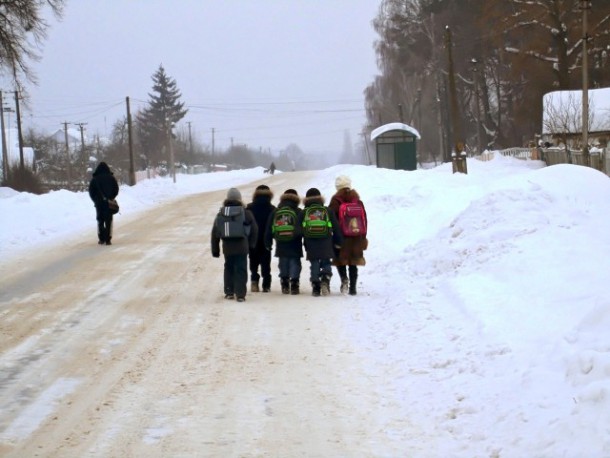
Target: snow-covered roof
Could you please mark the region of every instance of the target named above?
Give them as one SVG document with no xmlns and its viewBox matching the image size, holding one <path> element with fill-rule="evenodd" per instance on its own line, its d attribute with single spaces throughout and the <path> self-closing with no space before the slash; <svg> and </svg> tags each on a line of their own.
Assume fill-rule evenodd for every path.
<svg viewBox="0 0 610 458">
<path fill-rule="evenodd" d="M 408 125 L 401 123 L 396 122 L 394 123 L 389 123 L 381 126 L 375 129 L 371 133 L 371 141 L 375 140 L 379 136 L 387 132 L 395 130 L 408 132 L 415 136 L 417 139 L 421 139 L 419 132 L 414 128 Z"/>
<path fill-rule="evenodd" d="M 582 90 L 572 90 L 570 91 L 555 91 L 547 93 L 543 97 L 543 119 L 542 134 L 560 133 L 567 130 L 567 133 L 580 133 L 582 130 Z M 590 128 L 590 132 L 610 130 L 610 87 L 608 88 L 592 89 L 588 91 L 589 108 Z"/>
</svg>

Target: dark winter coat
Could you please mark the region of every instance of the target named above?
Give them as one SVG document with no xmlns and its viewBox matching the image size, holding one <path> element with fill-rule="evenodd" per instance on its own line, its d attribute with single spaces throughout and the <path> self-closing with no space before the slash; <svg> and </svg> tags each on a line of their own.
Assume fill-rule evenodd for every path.
<svg viewBox="0 0 610 458">
<path fill-rule="evenodd" d="M 240 255 L 248 255 L 249 249 L 255 247 L 258 236 L 258 227 L 251 211 L 246 209 L 245 212 L 245 225 L 249 227 L 249 233 L 247 238 L 225 239 L 221 239 L 220 234 L 216 227 L 215 220 L 212 226 L 211 239 L 211 251 L 213 257 L 220 257 L 220 243 L 222 240 L 222 251 L 225 256 Z M 222 206 L 243 206 L 242 201 L 232 200 L 225 200 Z M 218 214 L 215 218 L 219 218 Z"/>
<path fill-rule="evenodd" d="M 89 195 L 94 204 L 97 209 L 108 209 L 106 199 L 115 199 L 119 192 L 119 187 L 116 179 L 108 166 L 105 162 L 101 162 L 93 173 L 89 186 Z"/>
<path fill-rule="evenodd" d="M 300 203 L 300 199 L 298 195 L 288 193 L 281 196 L 280 201 L 276 210 L 273 211 L 266 224 L 265 235 L 265 243 L 266 249 L 271 250 L 274 240 L 276 245 L 275 254 L 276 257 L 303 257 L 303 244 L 301 227 L 298 222 L 302 220 L 302 214 L 303 210 L 299 207 Z M 295 229 L 295 236 L 293 240 L 287 241 L 276 241 L 273 237 L 273 220 L 277 209 L 289 207 L 293 209 L 297 216 L 297 226 Z"/>
<path fill-rule="evenodd" d="M 307 260 L 318 259 L 333 259 L 335 254 L 334 248 L 342 246 L 342 237 L 338 223 L 335 214 L 329 210 L 328 212 L 332 227 L 332 234 L 324 238 L 311 238 L 303 237 L 304 244 L 307 255 Z M 325 199 L 321 196 L 312 196 L 303 198 L 303 202 L 305 209 L 315 203 L 323 205 Z M 299 220 L 299 224 L 301 227 L 304 219 L 305 211 L 304 209 Z"/>
<path fill-rule="evenodd" d="M 356 237 L 343 237 L 343 242 L 338 256 L 333 260 L 333 264 L 337 266 L 355 265 L 356 266 L 364 266 L 366 263 L 363 253 L 368 247 L 368 241 L 365 235 Z M 356 190 L 344 188 L 340 190 L 332 197 L 328 207 L 339 221 L 339 209 L 341 202 L 355 202 L 360 201 L 364 208 L 364 206 Z"/>
<path fill-rule="evenodd" d="M 258 228 L 258 235 L 255 248 L 253 250 L 258 253 L 266 251 L 265 244 L 265 228 L 270 216 L 276 207 L 271 202 L 273 194 L 270 190 L 260 189 L 254 192 L 253 197 L 253 201 L 246 206 L 247 209 L 251 211 L 256 221 Z"/>
</svg>

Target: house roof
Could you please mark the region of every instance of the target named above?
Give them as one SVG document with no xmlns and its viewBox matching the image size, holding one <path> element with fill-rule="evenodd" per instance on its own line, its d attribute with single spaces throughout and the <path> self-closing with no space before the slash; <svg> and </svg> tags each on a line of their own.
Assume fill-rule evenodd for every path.
<svg viewBox="0 0 610 458">
<path fill-rule="evenodd" d="M 543 119 L 542 134 L 563 133 L 580 133 L 582 130 L 582 90 L 572 90 L 570 91 L 555 91 L 547 93 L 543 97 Z M 590 127 L 589 132 L 610 130 L 610 87 L 608 88 L 592 89 L 588 91 Z M 561 120 L 554 120 L 553 117 L 561 117 Z"/>
</svg>

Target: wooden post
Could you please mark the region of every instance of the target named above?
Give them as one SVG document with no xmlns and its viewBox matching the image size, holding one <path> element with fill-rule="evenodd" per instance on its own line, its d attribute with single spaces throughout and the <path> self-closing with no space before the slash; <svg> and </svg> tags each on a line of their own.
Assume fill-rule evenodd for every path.
<svg viewBox="0 0 610 458">
<path fill-rule="evenodd" d="M 459 117 L 457 96 L 452 50 L 451 32 L 449 26 L 446 26 L 446 43 L 448 54 L 449 76 L 451 112 L 452 126 L 454 145 L 454 150 L 452 154 L 453 172 L 467 173 L 466 160 L 466 155 L 464 151 L 464 144 L 460 118 Z"/>
</svg>

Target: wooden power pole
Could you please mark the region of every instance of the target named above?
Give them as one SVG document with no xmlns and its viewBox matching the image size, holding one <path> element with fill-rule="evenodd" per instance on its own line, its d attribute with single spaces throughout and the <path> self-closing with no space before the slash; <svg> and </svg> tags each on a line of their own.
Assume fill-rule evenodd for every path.
<svg viewBox="0 0 610 458">
<path fill-rule="evenodd" d="M 457 93 L 456 88 L 454 66 L 452 54 L 452 45 L 451 32 L 449 26 L 446 26 L 446 44 L 448 55 L 448 70 L 451 111 L 452 128 L 454 144 L 454 150 L 452 154 L 453 172 L 467 173 L 466 154 L 464 150 L 464 142 L 460 119 L 458 109 Z"/>
</svg>

